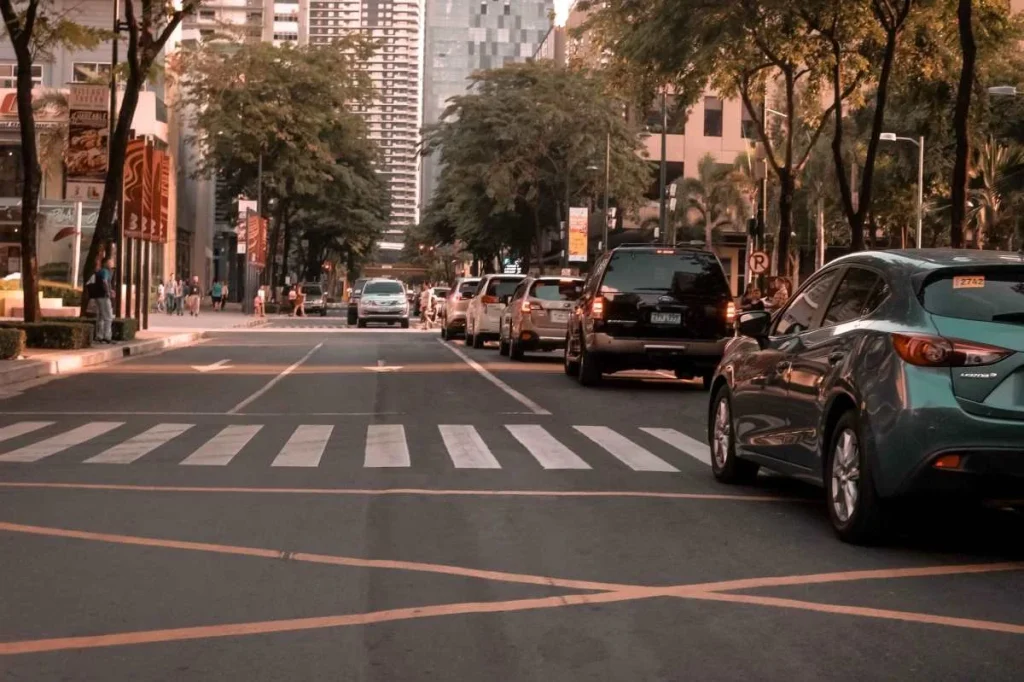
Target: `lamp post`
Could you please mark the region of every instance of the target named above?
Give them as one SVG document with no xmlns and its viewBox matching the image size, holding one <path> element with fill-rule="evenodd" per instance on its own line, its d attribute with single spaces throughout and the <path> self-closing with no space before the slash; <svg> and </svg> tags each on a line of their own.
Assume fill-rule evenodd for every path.
<svg viewBox="0 0 1024 682">
<path fill-rule="evenodd" d="M 915 241 L 917 250 L 922 248 L 923 232 L 923 181 L 925 142 L 923 135 L 916 140 L 912 138 L 898 136 L 894 133 L 881 133 L 879 139 L 882 141 L 892 142 L 903 141 L 913 144 L 918 147 L 918 168 L 917 191 L 917 218 L 916 237 Z"/>
<path fill-rule="evenodd" d="M 607 252 L 609 248 L 608 242 L 609 238 L 609 228 L 608 224 L 609 218 L 610 176 L 611 161 L 610 156 L 610 131 L 606 135 L 605 175 L 605 181 L 603 205 L 603 233 L 602 244 L 603 252 Z"/>
<path fill-rule="evenodd" d="M 659 220 L 660 238 L 663 240 L 667 239 L 667 129 L 668 122 L 667 103 L 667 88 L 663 88 L 661 95 L 661 126 L 660 149 L 660 172 L 659 185 L 660 189 L 659 212 Z"/>
</svg>

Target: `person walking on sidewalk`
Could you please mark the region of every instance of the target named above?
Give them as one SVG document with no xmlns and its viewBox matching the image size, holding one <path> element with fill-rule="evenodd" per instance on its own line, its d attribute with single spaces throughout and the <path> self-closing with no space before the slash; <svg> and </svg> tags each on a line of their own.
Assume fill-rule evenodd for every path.
<svg viewBox="0 0 1024 682">
<path fill-rule="evenodd" d="M 184 310 L 184 305 L 186 289 L 186 284 L 183 279 L 179 279 L 175 284 L 175 309 L 178 316 L 183 316 Z"/>
<path fill-rule="evenodd" d="M 202 289 L 198 275 L 194 275 L 191 283 L 188 288 L 188 304 L 191 316 L 198 317 L 199 315 L 202 293 Z"/>
<path fill-rule="evenodd" d="M 109 259 L 98 268 L 89 284 L 89 294 L 96 302 L 97 318 L 95 336 L 97 343 L 113 344 L 112 333 L 113 310 L 111 299 L 111 282 L 113 261 Z"/>
<path fill-rule="evenodd" d="M 173 315 L 175 304 L 175 295 L 176 281 L 172 272 L 165 286 L 165 309 L 168 316 Z"/>
<path fill-rule="evenodd" d="M 164 312 L 165 308 L 165 303 L 166 291 L 164 283 L 160 281 L 157 286 L 156 312 Z"/>
<path fill-rule="evenodd" d="M 213 283 L 211 293 L 214 311 L 218 311 L 222 308 L 223 294 L 223 284 L 218 280 Z"/>
</svg>

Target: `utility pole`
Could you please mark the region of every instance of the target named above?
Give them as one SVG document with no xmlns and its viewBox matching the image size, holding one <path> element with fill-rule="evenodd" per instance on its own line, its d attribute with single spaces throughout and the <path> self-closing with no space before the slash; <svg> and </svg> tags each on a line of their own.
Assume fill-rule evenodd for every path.
<svg viewBox="0 0 1024 682">
<path fill-rule="evenodd" d="M 121 28 L 120 13 L 120 0 L 113 0 L 113 29 L 111 53 L 109 123 L 107 146 L 108 150 L 108 169 L 110 164 L 110 154 L 116 128 L 117 98 L 117 79 L 116 74 L 118 62 L 119 37 Z M 115 207 L 115 224 L 114 247 L 116 251 L 115 271 L 113 275 L 113 287 L 117 302 L 116 316 L 122 314 L 120 311 L 125 302 L 122 292 L 123 272 L 125 261 L 123 256 L 124 246 L 122 219 L 122 197 L 117 197 Z M 128 314 L 127 307 L 123 314 Z"/>
<path fill-rule="evenodd" d="M 606 135 L 605 186 L 603 206 L 603 239 L 602 244 L 604 253 L 609 250 L 608 239 L 609 241 L 609 207 L 611 162 L 610 157 L 610 130 Z"/>
<path fill-rule="evenodd" d="M 668 236 L 667 229 L 667 200 L 666 196 L 667 186 L 667 127 L 668 123 L 667 106 L 667 88 L 663 88 L 661 100 L 661 117 L 662 121 L 661 130 L 660 188 L 659 222 L 660 236 L 661 240 L 667 240 Z"/>
</svg>

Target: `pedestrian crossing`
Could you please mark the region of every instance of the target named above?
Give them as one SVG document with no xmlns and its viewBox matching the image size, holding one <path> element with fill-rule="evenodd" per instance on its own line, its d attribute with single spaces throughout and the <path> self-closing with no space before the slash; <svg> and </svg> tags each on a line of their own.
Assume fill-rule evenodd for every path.
<svg viewBox="0 0 1024 682">
<path fill-rule="evenodd" d="M 403 424 L 336 425 L 314 424 L 299 425 L 158 423 L 142 427 L 113 421 L 98 421 L 66 426 L 50 421 L 24 421 L 0 426 L 0 464 L 31 464 L 50 459 L 68 463 L 127 465 L 149 462 L 191 467 L 221 467 L 253 460 L 277 469 L 296 469 L 338 465 L 358 466 L 360 450 L 364 469 L 413 469 L 423 464 L 461 470 L 492 470 L 525 466 L 550 471 L 585 471 L 610 467 L 623 471 L 658 473 L 680 473 L 683 462 L 709 464 L 708 446 L 676 429 L 657 427 L 631 427 L 617 430 L 608 426 L 517 424 L 482 426 L 451 424 L 413 426 L 411 434 Z"/>
</svg>

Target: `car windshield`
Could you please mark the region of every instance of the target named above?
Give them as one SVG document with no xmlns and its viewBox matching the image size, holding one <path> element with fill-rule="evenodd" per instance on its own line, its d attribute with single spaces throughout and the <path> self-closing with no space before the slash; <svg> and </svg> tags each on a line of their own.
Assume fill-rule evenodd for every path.
<svg viewBox="0 0 1024 682">
<path fill-rule="evenodd" d="M 366 284 L 363 290 L 363 295 L 400 295 L 404 293 L 404 289 L 401 283 L 396 281 L 379 281 L 375 282 L 370 282 Z"/>
<path fill-rule="evenodd" d="M 574 301 L 578 299 L 582 292 L 582 280 L 540 280 L 534 284 L 530 296 L 541 300 L 550 301 Z"/>
<path fill-rule="evenodd" d="M 609 293 L 665 292 L 678 296 L 708 295 L 719 296 L 729 296 L 729 289 L 722 267 L 713 254 L 701 252 L 647 251 L 622 250 L 615 253 L 606 269 L 602 283 L 602 292 Z"/>
<path fill-rule="evenodd" d="M 936 315 L 969 320 L 1024 325 L 1024 267 L 1011 265 L 993 270 L 970 272 L 966 271 L 945 273 L 938 278 L 928 282 L 922 292 L 922 302 L 926 310 Z"/>
<path fill-rule="evenodd" d="M 322 295 L 322 291 L 321 287 L 317 286 L 303 286 L 302 289 L 303 294 L 310 296 L 318 296 Z"/>
<path fill-rule="evenodd" d="M 496 279 L 491 280 L 488 285 L 486 295 L 491 296 L 500 297 L 512 294 L 522 280 L 522 278 L 510 279 Z"/>
</svg>

